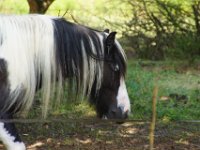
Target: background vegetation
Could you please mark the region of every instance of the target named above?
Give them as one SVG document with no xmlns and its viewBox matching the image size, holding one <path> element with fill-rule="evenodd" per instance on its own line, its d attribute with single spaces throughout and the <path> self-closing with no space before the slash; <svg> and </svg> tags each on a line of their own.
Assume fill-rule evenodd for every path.
<svg viewBox="0 0 200 150">
<path fill-rule="evenodd" d="M 159 119 L 164 121 L 177 120 L 188 120 L 200 119 L 200 31 L 200 0 L 121 0 L 71 0 L 0 0 L 0 12 L 6 14 L 46 13 L 47 15 L 62 16 L 71 21 L 101 30 L 108 28 L 118 32 L 118 37 L 124 48 L 128 56 L 128 64 L 127 85 L 132 105 L 132 111 L 131 118 L 136 119 L 149 119 L 151 114 L 151 103 L 153 87 L 157 84 L 159 87 L 159 100 L 157 104 L 158 108 L 157 111 Z M 61 113 L 66 115 L 75 117 L 77 113 L 81 116 L 95 114 L 90 112 L 84 102 L 77 105 L 64 105 L 58 110 L 52 113 L 55 115 Z"/>
<path fill-rule="evenodd" d="M 155 60 L 172 59 L 188 59 L 192 62 L 200 56 L 200 4 L 200 0 L 187 0 L 189 1 L 181 0 L 136 0 L 132 1 L 128 0 L 116 0 L 112 1 L 106 0 L 97 1 L 93 0 L 23 0 L 14 1 L 16 0 L 0 0 L 0 12 L 5 13 L 23 14 L 26 13 L 44 13 L 57 16 L 63 16 L 72 21 L 102 30 L 108 28 L 118 31 L 118 34 L 126 49 L 131 54 L 140 58 Z"/>
</svg>

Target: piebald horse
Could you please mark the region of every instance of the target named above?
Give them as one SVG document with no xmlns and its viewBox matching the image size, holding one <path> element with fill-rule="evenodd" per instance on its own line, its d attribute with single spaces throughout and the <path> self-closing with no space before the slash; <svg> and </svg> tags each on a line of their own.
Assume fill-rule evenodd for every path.
<svg viewBox="0 0 200 150">
<path fill-rule="evenodd" d="M 42 108 L 43 116 L 46 116 L 50 105 L 50 98 L 56 93 L 61 93 L 66 83 L 68 87 L 66 92 L 70 94 L 79 95 L 78 98 L 83 97 L 88 98 L 89 102 L 95 106 L 98 117 L 110 119 L 123 119 L 127 118 L 130 111 L 130 103 L 125 83 L 126 65 L 126 56 L 120 44 L 115 38 L 116 32 L 107 33 L 109 32 L 95 30 L 87 27 L 69 22 L 62 18 L 39 15 L 0 15 L 0 120 L 0 139 L 4 144 L 8 150 L 26 150 L 25 146 L 16 130 L 14 123 L 2 121 L 14 118 L 19 113 L 28 112 L 34 102 L 34 96 L 38 90 L 42 90 Z M 58 98 L 60 94 L 56 94 Z"/>
</svg>

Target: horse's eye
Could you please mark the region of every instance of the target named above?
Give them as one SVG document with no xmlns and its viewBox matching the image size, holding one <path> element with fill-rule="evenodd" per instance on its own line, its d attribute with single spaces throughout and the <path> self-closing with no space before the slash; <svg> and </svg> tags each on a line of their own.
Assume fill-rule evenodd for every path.
<svg viewBox="0 0 200 150">
<path fill-rule="evenodd" d="M 114 71 L 119 71 L 119 65 L 117 63 L 114 68 Z"/>
<path fill-rule="evenodd" d="M 111 66 L 112 70 L 116 72 L 117 71 L 119 71 L 119 65 L 117 64 L 111 64 Z"/>
</svg>

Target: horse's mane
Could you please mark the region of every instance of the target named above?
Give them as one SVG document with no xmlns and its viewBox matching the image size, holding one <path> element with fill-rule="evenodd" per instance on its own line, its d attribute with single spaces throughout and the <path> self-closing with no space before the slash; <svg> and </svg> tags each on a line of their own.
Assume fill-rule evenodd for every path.
<svg viewBox="0 0 200 150">
<path fill-rule="evenodd" d="M 95 80 L 95 88 L 97 93 L 101 85 L 103 74 L 104 41 L 106 37 L 106 34 L 83 26 L 74 24 L 67 21 L 62 18 L 53 18 L 41 15 L 8 16 L 4 16 L 0 15 L 0 58 L 5 59 L 7 67 L 10 96 L 5 102 L 5 109 L 10 108 L 14 105 L 22 110 L 28 110 L 32 104 L 38 84 L 41 85 L 43 104 L 43 114 L 45 116 L 48 109 L 49 99 L 55 92 L 60 93 L 65 81 L 68 80 L 68 89 L 69 87 L 68 93 L 78 94 L 82 96 L 91 94 L 90 93 Z M 119 49 L 118 53 L 121 63 L 125 65 L 125 56 L 124 52 L 116 40 L 116 45 Z M 121 72 L 125 72 L 123 68 Z"/>
<path fill-rule="evenodd" d="M 55 33 L 56 52 L 57 60 L 60 65 L 63 78 L 69 78 L 75 79 L 76 89 L 79 94 L 81 90 L 83 95 L 90 93 L 94 80 L 98 81 L 97 85 L 97 89 L 99 89 L 101 85 L 102 76 L 103 68 L 103 61 L 99 61 L 93 58 L 92 56 L 99 58 L 104 55 L 104 51 L 103 34 L 94 30 L 78 25 L 69 22 L 63 19 L 57 18 L 59 19 L 54 19 Z"/>
</svg>

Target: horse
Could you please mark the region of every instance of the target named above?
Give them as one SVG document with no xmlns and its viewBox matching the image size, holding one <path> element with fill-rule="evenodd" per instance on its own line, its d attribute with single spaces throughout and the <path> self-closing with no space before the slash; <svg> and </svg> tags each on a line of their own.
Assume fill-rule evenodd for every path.
<svg viewBox="0 0 200 150">
<path fill-rule="evenodd" d="M 16 115 L 29 111 L 34 102 L 34 96 L 39 90 L 41 91 L 42 111 L 42 116 L 46 117 L 50 106 L 50 99 L 56 95 L 55 99 L 59 99 L 61 91 L 74 95 L 79 98 L 87 98 L 89 102 L 93 105 L 96 111 L 97 117 L 107 119 L 126 119 L 131 111 L 130 106 L 130 102 L 125 83 L 126 67 L 127 61 L 125 53 L 122 47 L 116 38 L 116 32 L 102 31 L 96 30 L 83 25 L 73 23 L 68 21 L 61 17 L 55 17 L 44 15 L 31 14 L 29 15 L 0 15 L 0 120 L 0 139 L 8 150 L 25 150 L 26 146 L 20 137 L 15 126 L 14 122 L 6 122 L 2 120 L 14 119 Z M 67 90 L 63 91 L 67 85 Z"/>
</svg>

